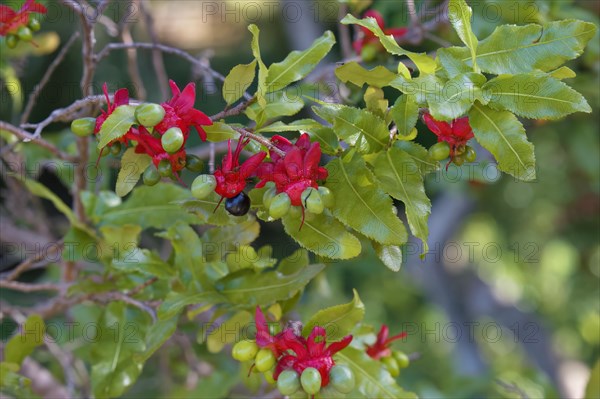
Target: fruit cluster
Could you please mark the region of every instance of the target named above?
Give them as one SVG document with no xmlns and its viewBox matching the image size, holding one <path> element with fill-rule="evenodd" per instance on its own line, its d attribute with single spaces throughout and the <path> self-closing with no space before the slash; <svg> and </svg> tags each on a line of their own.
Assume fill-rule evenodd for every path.
<svg viewBox="0 0 600 399">
<path fill-rule="evenodd" d="M 449 123 L 444 121 L 436 121 L 428 112 L 423 115 L 423 120 L 427 126 L 438 138 L 438 142 L 429 148 L 429 155 L 433 160 L 440 161 L 448 158 L 451 158 L 446 167 L 451 163 L 461 166 L 466 162 L 474 162 L 476 159 L 476 153 L 474 149 L 466 144 L 474 136 L 467 116 L 465 117 L 453 120 Z"/>
<path fill-rule="evenodd" d="M 6 36 L 5 42 L 8 48 L 15 48 L 19 41 L 30 42 L 33 40 L 33 32 L 39 31 L 41 27 L 40 21 L 34 17 L 30 17 L 31 13 L 47 14 L 47 8 L 41 4 L 35 3 L 35 0 L 27 0 L 22 6 L 18 12 L 5 5 L 0 5 L 0 36 Z"/>
<path fill-rule="evenodd" d="M 271 335 L 268 329 L 264 315 L 258 307 L 255 315 L 257 332 L 255 340 L 243 340 L 238 342 L 233 346 L 232 353 L 233 358 L 241 362 L 254 361 L 252 369 L 262 373 L 269 384 L 276 384 L 281 394 L 288 396 L 296 395 L 300 397 L 313 396 L 320 393 L 322 397 L 327 397 L 350 393 L 354 388 L 355 382 L 354 375 L 351 369 L 345 365 L 336 365 L 332 357 L 336 353 L 350 344 L 352 336 L 344 337 L 341 341 L 332 343 L 326 347 L 326 331 L 320 327 L 314 327 L 307 339 L 298 334 L 293 328 L 289 327 L 275 335 Z"/>
<path fill-rule="evenodd" d="M 116 156 L 120 154 L 124 146 L 135 145 L 135 152 L 139 154 L 146 154 L 152 158 L 153 165 L 149 166 L 143 173 L 143 182 L 150 186 L 155 184 L 163 177 L 178 178 L 177 173 L 185 167 L 194 172 L 200 172 L 204 167 L 202 160 L 195 156 L 186 154 L 185 145 L 192 126 L 197 130 L 202 140 L 207 138 L 202 126 L 212 125 L 211 119 L 200 111 L 193 108 L 195 100 L 195 86 L 191 83 L 181 92 L 174 82 L 170 81 L 173 98 L 161 104 L 145 103 L 137 106 L 134 113 L 135 121 L 125 135 L 111 141 L 102 150 L 100 156 L 105 155 L 109 152 Z M 106 83 L 103 88 L 107 103 L 107 110 L 102 112 L 97 118 L 82 118 L 72 121 L 71 130 L 77 135 L 83 137 L 100 133 L 104 124 L 118 107 L 129 104 L 129 95 L 127 89 L 120 89 L 115 92 L 112 104 L 108 93 Z"/>
<path fill-rule="evenodd" d="M 317 181 L 327 179 L 327 170 L 319 166 L 321 151 L 319 143 L 311 143 L 308 134 L 304 133 L 294 144 L 285 138 L 277 135 L 271 138 L 271 145 L 279 151 L 269 150 L 270 161 L 264 161 L 267 154 L 261 151 L 240 164 L 239 157 L 248 140 L 241 137 L 233 153 L 230 141 L 227 155 L 223 159 L 221 167 L 212 175 L 200 175 L 193 182 L 191 190 L 196 199 L 204 199 L 214 191 L 226 200 L 225 205 L 227 212 L 238 216 L 247 213 L 250 207 L 250 198 L 243 192 L 250 177 L 255 176 L 260 180 L 256 185 L 256 189 L 270 185 L 263 195 L 263 203 L 272 219 L 279 219 L 291 211 L 303 216 L 305 210 L 313 214 L 319 214 L 335 204 L 334 196 L 328 188 L 318 185 Z"/>
<path fill-rule="evenodd" d="M 373 345 L 367 345 L 366 352 L 370 357 L 376 360 L 380 360 L 385 366 L 389 373 L 395 378 L 399 376 L 401 369 L 408 367 L 410 363 L 410 359 L 404 352 L 396 350 L 392 350 L 390 346 L 395 341 L 405 338 L 408 334 L 404 333 L 389 337 L 389 328 L 385 325 L 382 326 Z"/>
</svg>

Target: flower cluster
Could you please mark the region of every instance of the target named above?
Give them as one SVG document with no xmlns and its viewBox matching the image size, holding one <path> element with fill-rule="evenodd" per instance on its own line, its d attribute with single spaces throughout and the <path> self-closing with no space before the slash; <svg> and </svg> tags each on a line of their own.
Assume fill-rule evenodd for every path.
<svg viewBox="0 0 600 399">
<path fill-rule="evenodd" d="M 393 377 L 397 377 L 400 373 L 400 369 L 408 367 L 410 361 L 407 355 L 400 351 L 393 351 L 390 346 L 395 341 L 405 338 L 407 333 L 403 332 L 389 338 L 389 329 L 386 325 L 382 325 L 380 330 L 377 335 L 375 343 L 371 345 L 366 345 L 366 353 L 375 360 L 381 360 Z"/>
<path fill-rule="evenodd" d="M 26 27 L 30 22 L 30 14 L 32 13 L 47 14 L 47 8 L 41 4 L 35 2 L 35 0 L 27 0 L 18 11 L 16 11 L 5 5 L 0 5 L 0 36 L 6 36 L 9 34 L 16 34 L 20 27 Z"/>
<path fill-rule="evenodd" d="M 265 317 L 260 308 L 256 307 L 255 320 L 257 332 L 255 342 L 249 341 L 238 342 L 233 349 L 233 355 L 237 360 L 244 361 L 254 360 L 254 366 L 261 372 L 273 376 L 266 379 L 276 381 L 282 394 L 287 395 L 292 395 L 302 387 L 306 393 L 313 396 L 331 383 L 333 388 L 343 393 L 347 393 L 353 389 L 354 378 L 350 369 L 344 366 L 336 366 L 333 356 L 351 343 L 353 337 L 349 335 L 337 342 L 333 342 L 327 345 L 327 335 L 325 329 L 316 325 L 307 338 L 303 337 L 293 327 L 288 327 L 276 335 L 270 333 Z"/>
<path fill-rule="evenodd" d="M 437 121 L 427 112 L 423 114 L 423 120 L 427 126 L 438 138 L 438 143 L 430 148 L 430 155 L 437 161 L 450 157 L 450 161 L 447 165 L 451 162 L 460 165 L 466 161 L 473 162 L 476 157 L 476 153 L 471 147 L 467 146 L 467 142 L 474 136 L 468 117 L 464 117 L 455 119 L 449 123 L 444 121 Z"/>
<path fill-rule="evenodd" d="M 223 158 L 221 167 L 215 171 L 214 175 L 217 183 L 215 189 L 216 193 L 225 198 L 233 198 L 242 192 L 245 188 L 247 183 L 247 179 L 254 174 L 261 163 L 267 154 L 262 151 L 255 154 L 240 165 L 239 159 L 241 152 L 245 146 L 249 143 L 250 139 L 240 139 L 234 152 L 232 154 L 231 140 L 228 141 L 228 152 Z"/>
<path fill-rule="evenodd" d="M 173 81 L 169 81 L 173 95 L 171 99 L 161 104 L 141 104 L 136 110 L 137 126 L 132 126 L 125 135 L 114 140 L 107 144 L 108 148 L 116 145 L 119 151 L 122 144 L 126 145 L 136 142 L 135 153 L 150 155 L 153 164 L 158 168 L 162 161 L 166 166 L 167 172 L 175 174 L 187 166 L 185 144 L 189 136 L 191 127 L 195 127 L 202 141 L 206 140 L 206 132 L 201 128 L 212 124 L 211 119 L 199 110 L 193 108 L 196 95 L 194 83 L 188 84 L 182 92 Z M 129 95 L 128 90 L 123 88 L 116 91 L 111 104 L 106 83 L 102 86 L 107 103 L 107 109 L 96 118 L 93 134 L 99 134 L 104 123 L 115 110 L 120 106 L 129 104 Z"/>
<path fill-rule="evenodd" d="M 315 188 L 319 187 L 317 180 L 325 180 L 328 175 L 327 169 L 319 166 L 321 155 L 320 144 L 317 142 L 311 143 L 309 135 L 305 133 L 293 144 L 285 138 L 277 135 L 271 139 L 272 144 L 285 153 L 285 156 L 281 156 L 276 152 L 270 151 L 271 162 L 265 162 L 261 165 L 256 174 L 261 181 L 255 187 L 260 188 L 270 181 L 274 182 L 277 194 L 285 192 L 288 195 L 293 206 L 302 206 L 301 194 L 309 187 Z"/>
<path fill-rule="evenodd" d="M 370 48 L 375 50 L 375 52 L 382 52 L 384 50 L 379 40 L 372 31 L 362 26 L 360 28 L 360 35 L 353 43 L 353 48 L 359 56 L 363 53 L 363 49 Z M 383 17 L 377 10 L 369 10 L 363 14 L 364 18 L 370 17 L 375 19 L 378 25 L 386 35 L 390 35 L 397 39 L 409 32 L 407 28 L 385 28 Z M 370 61 L 370 59 L 365 59 L 366 61 Z"/>
</svg>

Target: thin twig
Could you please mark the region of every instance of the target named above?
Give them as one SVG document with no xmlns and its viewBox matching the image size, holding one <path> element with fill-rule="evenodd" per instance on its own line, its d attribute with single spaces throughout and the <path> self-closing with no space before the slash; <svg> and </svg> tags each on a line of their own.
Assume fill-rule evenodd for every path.
<svg viewBox="0 0 600 399">
<path fill-rule="evenodd" d="M 274 145 L 266 138 L 260 135 L 255 134 L 245 129 L 241 128 L 233 127 L 233 129 L 239 132 L 243 136 L 241 137 L 246 137 L 259 143 L 263 145 L 273 152 L 283 157 L 285 156 L 285 152 L 281 150 Z"/>
<path fill-rule="evenodd" d="M 66 286 L 59 284 L 49 283 L 31 284 L 14 281 L 0 280 L 0 288 L 9 289 L 26 293 L 42 291 L 56 291 L 61 292 L 65 290 Z"/>
<path fill-rule="evenodd" d="M 142 79 L 139 72 L 137 53 L 135 49 L 131 49 L 126 52 L 127 56 L 127 65 L 128 73 L 131 78 L 134 85 L 135 91 L 137 96 L 140 100 L 145 101 L 147 97 L 147 93 Z M 121 32 L 121 36 L 124 43 L 129 44 L 134 43 L 128 23 L 127 25 L 126 23 Z"/>
<path fill-rule="evenodd" d="M 0 121 L 0 130 L 4 130 L 9 132 L 13 134 L 20 139 L 25 142 L 31 142 L 36 144 L 48 150 L 61 159 L 68 160 L 74 160 L 75 158 L 69 154 L 65 153 L 53 144 L 45 140 L 40 137 L 30 133 L 9 123 L 4 121 Z"/>
<path fill-rule="evenodd" d="M 54 254 L 54 252 L 58 250 L 62 250 L 63 245 L 62 241 L 56 245 L 51 246 L 51 247 L 44 251 L 42 251 L 33 257 L 27 259 L 14 268 L 12 272 L 3 280 L 12 281 L 16 279 L 24 272 L 30 269 L 34 265 L 38 262 Z"/>
<path fill-rule="evenodd" d="M 240 115 L 245 109 L 255 102 L 256 98 L 257 97 L 253 97 L 249 100 L 245 101 L 230 109 L 227 109 L 216 114 L 210 117 L 213 122 L 227 117 Z"/>
<path fill-rule="evenodd" d="M 340 23 L 338 23 L 338 29 L 340 37 L 340 43 L 342 51 L 343 58 L 346 59 L 352 57 L 354 54 L 351 41 L 350 29 L 348 25 Z M 346 4 L 339 4 L 339 21 L 348 13 L 348 8 Z"/>
<path fill-rule="evenodd" d="M 127 293 L 127 295 L 131 297 L 134 296 L 142 291 L 146 288 L 151 285 L 158 280 L 158 277 L 154 277 L 149 279 L 143 283 L 134 288 Z"/>
<path fill-rule="evenodd" d="M 63 47 L 57 56 L 49 66 L 44 75 L 29 97 L 28 102 L 22 115 L 20 124 L 26 123 L 41 92 L 48 82 L 51 76 L 64 59 L 68 51 L 75 41 L 80 36 L 79 32 L 75 32 Z"/>
<path fill-rule="evenodd" d="M 152 49 L 152 59 L 162 98 L 166 98 L 169 94 L 168 79 L 162 56 L 161 51 L 157 49 Z M 145 2 L 141 0 L 140 4 L 140 9 L 144 17 L 145 25 L 151 40 L 154 45 L 158 45 L 158 36 L 154 27 L 154 20 L 152 16 L 148 11 Z"/>
</svg>

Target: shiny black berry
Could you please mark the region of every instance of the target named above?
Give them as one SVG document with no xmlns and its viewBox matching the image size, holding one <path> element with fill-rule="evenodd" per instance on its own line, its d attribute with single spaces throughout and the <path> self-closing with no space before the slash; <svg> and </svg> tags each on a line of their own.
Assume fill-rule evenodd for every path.
<svg viewBox="0 0 600 399">
<path fill-rule="evenodd" d="M 225 204 L 225 208 L 230 215 L 238 216 L 242 216 L 248 213 L 250 206 L 250 199 L 244 192 L 240 192 L 237 196 L 230 198 L 226 199 Z"/>
</svg>

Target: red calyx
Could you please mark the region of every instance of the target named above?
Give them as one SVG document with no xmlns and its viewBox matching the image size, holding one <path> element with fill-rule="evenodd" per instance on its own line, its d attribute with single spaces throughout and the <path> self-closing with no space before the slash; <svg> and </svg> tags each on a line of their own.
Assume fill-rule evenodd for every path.
<svg viewBox="0 0 600 399">
<path fill-rule="evenodd" d="M 427 112 L 422 115 L 423 120 L 427 126 L 438 138 L 438 142 L 447 142 L 450 147 L 450 161 L 446 166 L 446 170 L 454 157 L 458 147 L 465 146 L 470 139 L 474 137 L 471 126 L 470 126 L 468 117 L 464 117 L 455 119 L 449 123 L 447 122 L 436 120 Z"/>
<path fill-rule="evenodd" d="M 262 163 L 256 173 L 261 181 L 255 186 L 259 188 L 263 187 L 267 182 L 272 181 L 276 184 L 276 193 L 286 192 L 289 196 L 293 206 L 301 206 L 301 195 L 304 190 L 309 187 L 318 188 L 317 180 L 325 180 L 328 175 L 327 169 L 319 166 L 321 155 L 320 144 L 316 142 L 311 144 L 309 134 L 303 133 L 294 145 L 286 138 L 276 135 L 270 140 L 277 148 L 285 152 L 285 156 L 281 156 L 275 152 L 270 152 L 271 161 Z"/>
<path fill-rule="evenodd" d="M 244 190 L 247 183 L 247 179 L 255 173 L 267 154 L 262 151 L 252 156 L 240 165 L 239 161 L 239 157 L 244 147 L 249 143 L 249 139 L 240 139 L 234 152 L 232 154 L 231 140 L 228 141 L 228 152 L 223 158 L 221 168 L 217 169 L 214 174 L 217 182 L 215 192 L 225 198 L 233 198 Z"/>
<path fill-rule="evenodd" d="M 5 5 L 0 5 L 0 36 L 6 36 L 7 34 L 16 32 L 19 27 L 27 25 L 29 21 L 29 14 L 32 13 L 47 14 L 47 8 L 41 4 L 35 2 L 35 0 L 27 0 L 18 11 L 15 11 L 11 8 Z"/>
<path fill-rule="evenodd" d="M 388 337 L 389 333 L 389 329 L 386 325 L 382 325 L 380 330 L 377 336 L 376 342 L 372 345 L 367 345 L 366 353 L 373 359 L 377 360 L 381 358 L 390 356 L 392 353 L 390 346 L 392 342 L 406 337 L 408 333 L 404 332 L 392 337 Z"/>
</svg>

